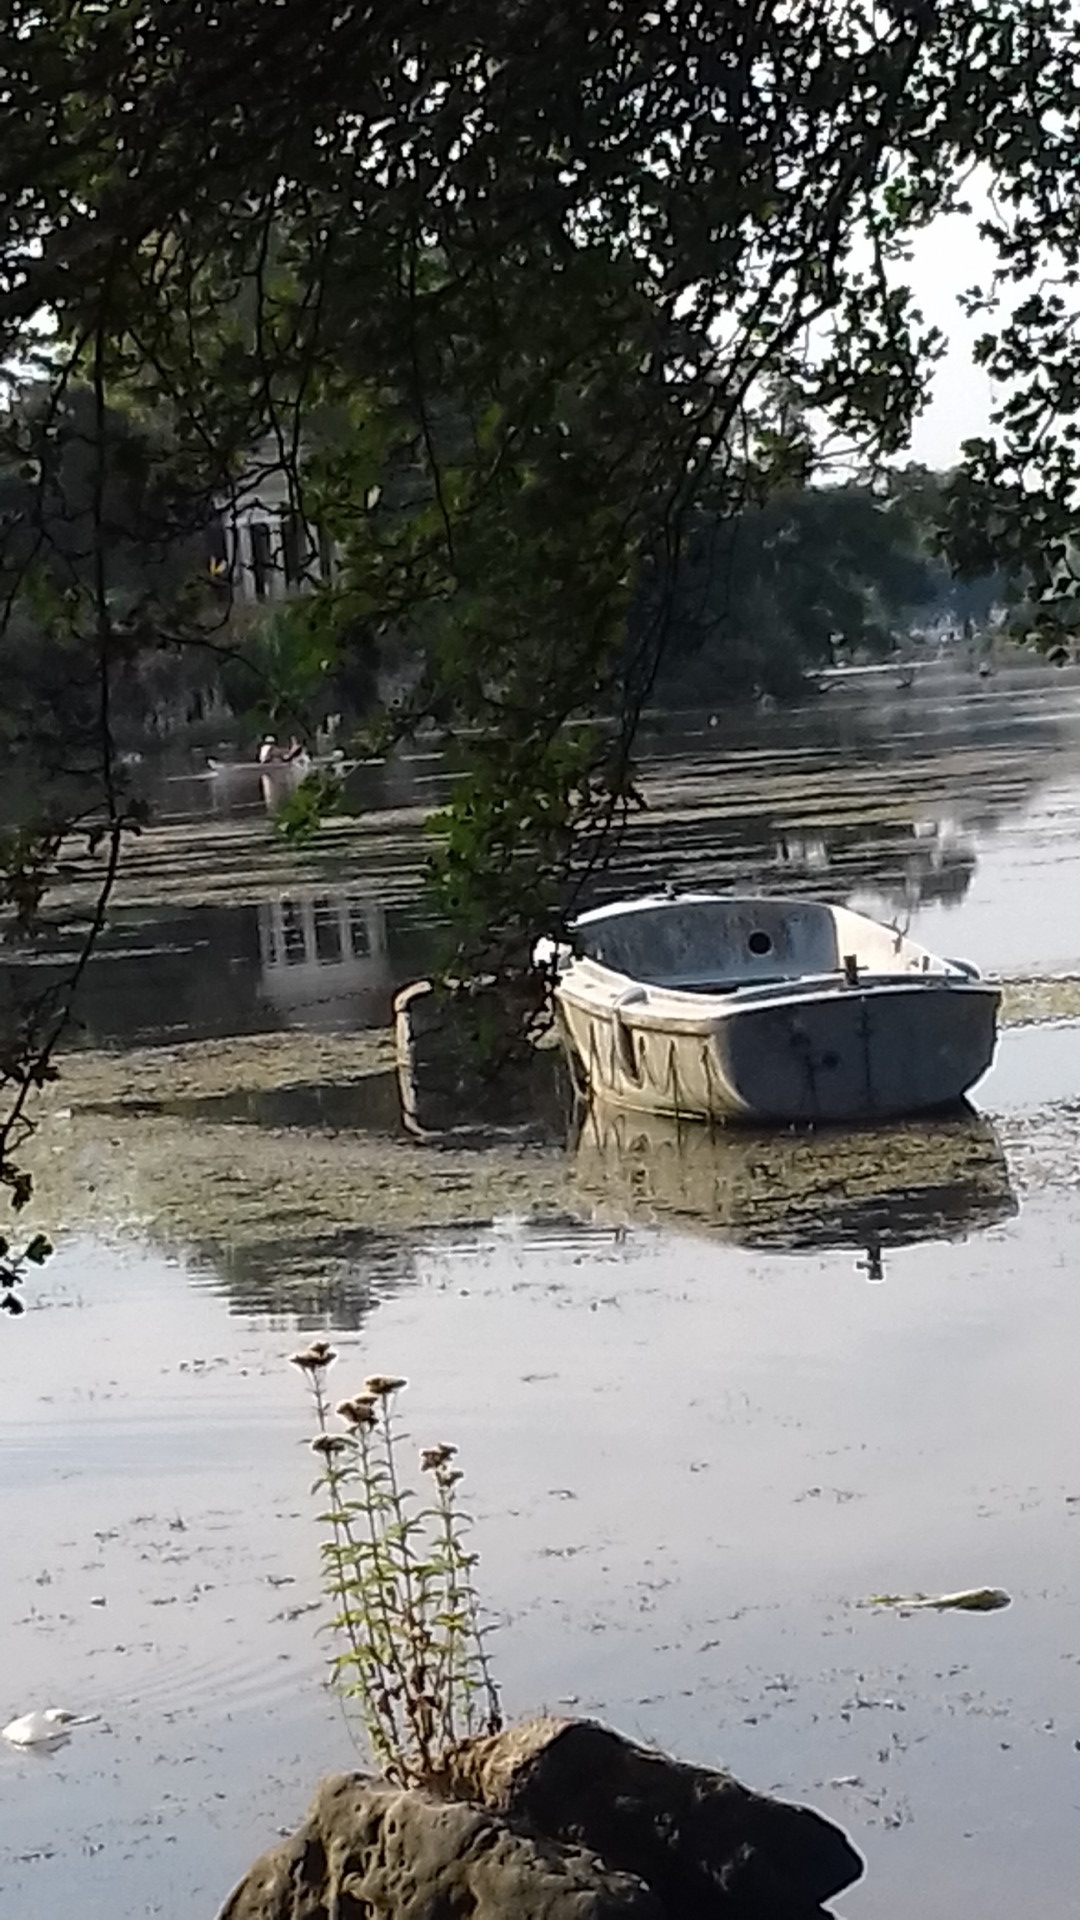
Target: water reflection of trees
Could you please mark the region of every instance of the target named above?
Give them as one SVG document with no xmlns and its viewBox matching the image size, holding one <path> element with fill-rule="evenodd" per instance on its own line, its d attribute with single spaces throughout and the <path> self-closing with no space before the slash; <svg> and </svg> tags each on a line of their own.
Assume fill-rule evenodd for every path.
<svg viewBox="0 0 1080 1920">
<path fill-rule="evenodd" d="M 783 834 L 773 843 L 772 866 L 794 891 L 804 890 L 807 882 L 828 885 L 828 877 L 842 876 L 846 888 L 872 883 L 878 897 L 899 911 L 913 911 L 924 904 L 956 904 L 965 896 L 978 866 L 975 837 L 959 829 L 953 817 L 921 821 L 898 821 L 823 829 L 813 834 Z"/>
<path fill-rule="evenodd" d="M 214 1239 L 197 1241 L 183 1248 L 184 1256 L 213 1291 L 227 1298 L 230 1313 L 256 1315 L 283 1330 L 357 1332 L 384 1301 L 415 1279 L 416 1253 L 406 1238 L 355 1228 L 331 1233 L 287 1235 L 249 1245 Z"/>
<path fill-rule="evenodd" d="M 954 817 L 915 821 L 897 817 L 780 827 L 774 814 L 756 811 L 727 818 L 705 816 L 666 829 L 651 820 L 631 822 L 617 861 L 603 882 L 607 895 L 651 891 L 674 879 L 680 885 L 823 894 L 836 899 L 866 888 L 901 912 L 929 902 L 954 903 L 962 899 L 974 877 L 978 858 L 975 834 L 957 830 Z M 983 807 L 979 824 L 984 832 L 1001 815 Z"/>
<path fill-rule="evenodd" d="M 962 677 L 928 675 L 924 687 L 907 692 L 844 688 L 794 712 L 716 717 L 714 729 L 699 714 L 660 721 L 646 747 L 642 781 L 649 805 L 629 822 L 615 866 L 603 883 L 605 893 L 640 891 L 665 883 L 825 892 L 836 898 L 868 889 L 901 913 L 931 902 L 949 905 L 963 899 L 977 867 L 979 841 L 1022 807 L 1051 775 L 1055 758 L 1075 735 L 1059 685 L 1044 672 L 1040 677 L 1001 675 L 993 693 L 974 695 Z"/>
<path fill-rule="evenodd" d="M 115 915 L 80 985 L 68 1043 L 102 1048 L 248 1033 L 271 1024 L 256 1006 L 254 988 L 258 953 L 254 913 L 250 908 L 209 906 Z M 33 956 L 16 953 L 4 971 L 12 994 L 26 994 L 45 977 L 65 978 L 72 966 L 71 940 L 64 926 L 36 940 Z"/>
</svg>

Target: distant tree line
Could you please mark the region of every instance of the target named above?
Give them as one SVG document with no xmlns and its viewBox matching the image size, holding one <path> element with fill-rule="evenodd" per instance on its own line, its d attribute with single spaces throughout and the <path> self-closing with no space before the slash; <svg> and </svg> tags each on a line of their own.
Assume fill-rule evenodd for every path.
<svg viewBox="0 0 1080 1920">
<path fill-rule="evenodd" d="M 725 521 L 699 512 L 692 520 L 678 573 L 670 645 L 657 680 L 657 700 L 728 702 L 765 694 L 781 701 L 797 697 L 810 675 L 824 668 L 888 656 L 906 645 L 914 628 L 939 623 L 981 628 L 1004 602 L 1009 585 L 1000 573 L 972 581 L 956 580 L 936 547 L 937 507 L 949 479 L 917 468 L 887 472 L 878 483 L 804 484 L 778 492 Z"/>
<path fill-rule="evenodd" d="M 897 468 L 881 481 L 791 485 L 727 517 L 703 504 L 689 516 L 678 564 L 669 583 L 668 636 L 653 690 L 655 704 L 798 697 L 809 675 L 825 666 L 891 654 L 920 617 L 982 625 L 1007 588 L 1001 575 L 966 582 L 955 579 L 932 545 L 948 476 Z M 193 500 L 171 479 L 169 438 L 153 424 L 111 408 L 106 421 L 110 457 L 104 535 L 117 635 L 112 701 L 121 746 L 252 733 L 279 722 L 315 725 L 333 712 L 354 730 L 375 715 L 388 680 L 415 685 L 426 672 L 424 621 L 402 618 L 378 640 L 358 633 L 326 659 L 315 657 L 307 624 L 277 595 L 254 601 L 237 596 L 235 552 L 224 538 L 226 505 L 204 496 Z M 92 395 L 74 385 L 58 409 L 36 391 L 15 398 L 10 412 L 22 438 L 0 441 L 0 521 L 8 530 L 2 578 L 20 582 L 4 640 L 10 690 L 0 720 L 9 747 L 32 746 L 18 781 L 7 770 L 8 807 L 24 805 L 59 768 L 40 738 L 43 715 L 67 765 L 84 737 L 93 744 L 97 716 L 93 637 L 78 639 L 55 616 L 58 602 L 87 588 L 96 558 L 92 527 L 96 440 Z M 626 609 L 626 651 L 632 656 L 639 632 L 655 617 L 647 569 Z M 401 473 L 388 509 L 406 520 L 414 504 Z M 288 590 L 304 587 L 295 568 Z"/>
</svg>

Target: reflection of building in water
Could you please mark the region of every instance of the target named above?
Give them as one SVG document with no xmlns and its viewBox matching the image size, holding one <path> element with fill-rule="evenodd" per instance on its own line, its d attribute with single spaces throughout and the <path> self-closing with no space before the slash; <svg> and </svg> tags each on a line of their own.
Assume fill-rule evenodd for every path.
<svg viewBox="0 0 1080 1920">
<path fill-rule="evenodd" d="M 856 1261 L 856 1270 L 865 1273 L 868 1283 L 879 1284 L 885 1280 L 885 1270 L 884 1251 L 882 1243 L 878 1238 L 871 1236 L 868 1241 L 864 1258 Z"/>
<path fill-rule="evenodd" d="M 823 833 L 815 834 L 785 834 L 780 837 L 774 847 L 774 863 L 783 868 L 808 873 L 825 871 L 831 862 L 827 840 Z"/>
<path fill-rule="evenodd" d="M 976 868 L 975 843 L 958 818 L 947 815 L 916 820 L 871 820 L 812 831 L 783 833 L 773 842 L 772 863 L 800 890 L 812 877 L 830 872 L 842 886 L 868 888 L 868 899 L 910 913 L 923 903 L 959 901 L 968 889 Z"/>
<path fill-rule="evenodd" d="M 305 1025 L 366 1027 L 382 1025 L 389 1019 L 394 980 L 389 955 L 385 911 L 379 902 L 352 896 L 306 893 L 261 903 L 258 910 L 260 961 L 260 992 L 288 1020 Z"/>
</svg>

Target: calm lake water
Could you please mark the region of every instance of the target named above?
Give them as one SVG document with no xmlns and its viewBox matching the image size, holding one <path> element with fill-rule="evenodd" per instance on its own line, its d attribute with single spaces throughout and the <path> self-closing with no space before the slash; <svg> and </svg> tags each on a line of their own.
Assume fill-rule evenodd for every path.
<svg viewBox="0 0 1080 1920">
<path fill-rule="evenodd" d="M 847 1827 L 867 1857 L 866 1881 L 837 1906 L 851 1920 L 1005 1920 L 1073 1915 L 1080 1818 L 1080 1468 L 1075 1357 L 1080 1348 L 1080 1024 L 1048 999 L 1042 1018 L 1008 1028 L 970 1124 L 898 1131 L 856 1168 L 843 1143 L 677 1138 L 648 1126 L 587 1133 L 571 1147 L 569 1204 L 523 1207 L 486 1225 L 462 1224 L 371 1235 L 358 1201 L 353 1250 L 325 1296 L 316 1271 L 303 1309 L 228 1250 L 104 1208 L 93 1233 L 68 1232 L 21 1322 L 0 1328 L 0 1450 L 7 1619 L 0 1719 L 50 1701 L 102 1716 L 52 1756 L 0 1750 L 0 1908 L 16 1917 L 208 1920 L 240 1871 L 301 1814 L 319 1773 L 356 1762 L 342 1713 L 324 1687 L 303 1385 L 286 1360 L 302 1327 L 338 1334 L 342 1391 L 376 1368 L 409 1375 L 408 1424 L 417 1442 L 456 1440 L 468 1469 L 507 1705 L 600 1713 L 629 1732 L 820 1807 Z M 608 892 L 666 877 L 806 890 L 848 899 L 1019 983 L 1036 980 L 1080 974 L 1080 682 L 1037 672 L 982 681 L 941 675 L 904 692 L 886 677 L 832 687 L 810 709 L 726 725 L 670 723 L 651 741 L 646 812 L 634 825 Z M 416 808 L 442 789 L 446 770 L 428 759 L 368 777 L 382 806 L 366 841 L 266 888 L 252 880 L 267 831 L 258 786 L 184 772 L 159 787 L 163 839 L 145 854 L 81 1008 L 85 1046 L 123 1048 L 247 1033 L 344 1033 L 378 1026 L 396 984 L 424 969 L 433 937 L 419 900 Z M 223 1184 L 254 1128 L 333 1157 L 340 1114 L 301 1103 L 267 1112 L 238 1103 L 220 1130 Z M 874 1610 L 870 1595 L 1004 1586 L 1014 1604 L 991 1615 Z M 205 898 L 214 866 L 234 898 Z"/>
</svg>

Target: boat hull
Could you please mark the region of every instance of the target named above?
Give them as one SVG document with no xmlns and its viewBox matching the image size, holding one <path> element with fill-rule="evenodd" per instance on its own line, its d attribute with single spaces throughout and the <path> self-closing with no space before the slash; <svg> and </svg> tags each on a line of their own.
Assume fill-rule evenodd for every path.
<svg viewBox="0 0 1080 1920">
<path fill-rule="evenodd" d="M 600 1097 L 637 1110 L 714 1119 L 795 1123 L 846 1122 L 884 1119 L 947 1107 L 958 1102 L 987 1070 L 994 1053 L 999 989 L 981 981 L 891 979 L 880 984 L 788 992 L 748 1004 L 710 1002 L 703 996 L 678 996 L 680 1007 L 637 1006 L 575 989 L 571 973 L 555 990 L 563 1036 L 581 1079 Z"/>
</svg>

